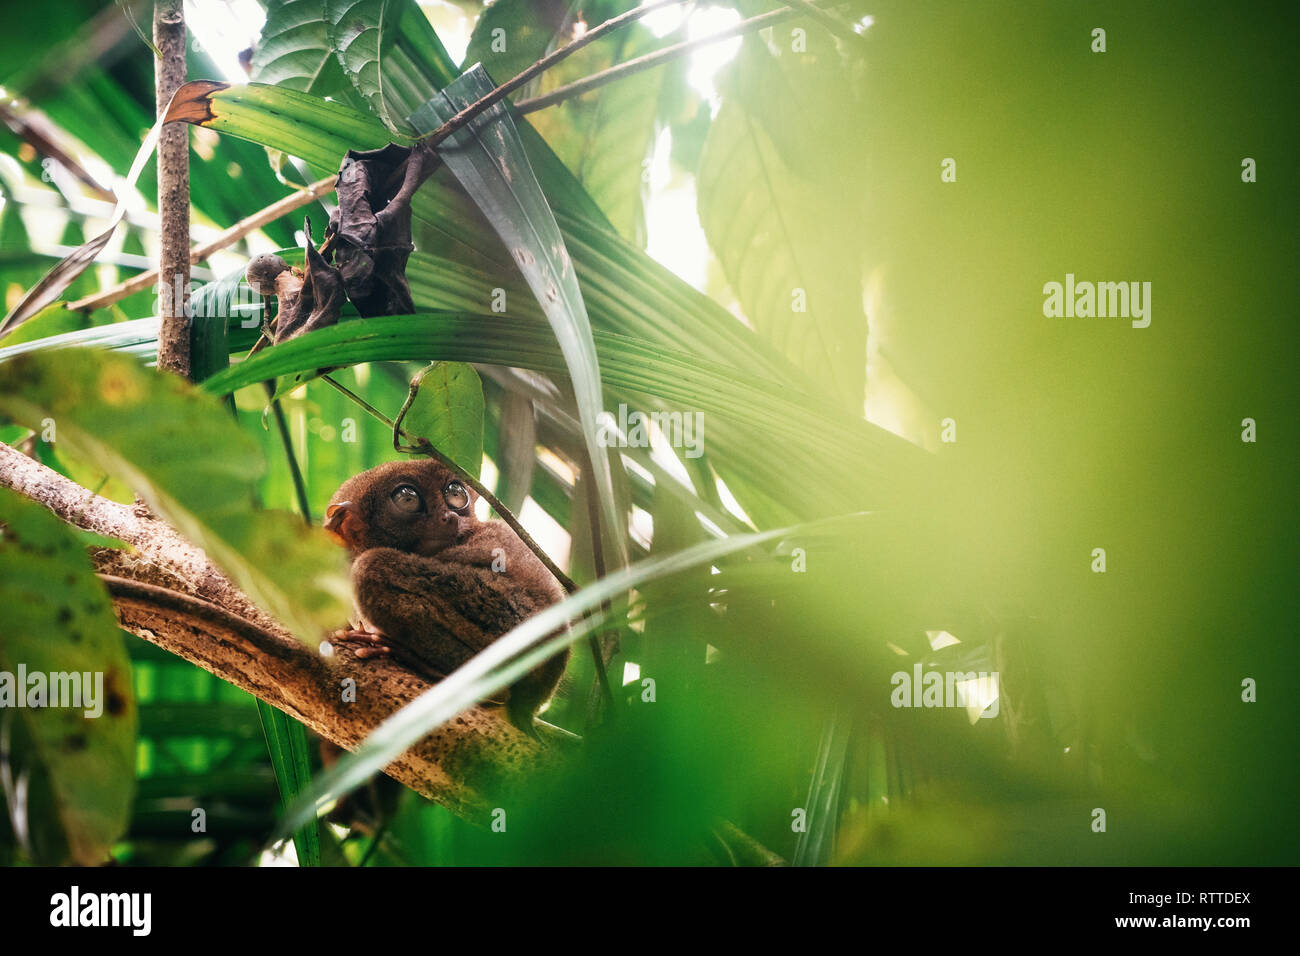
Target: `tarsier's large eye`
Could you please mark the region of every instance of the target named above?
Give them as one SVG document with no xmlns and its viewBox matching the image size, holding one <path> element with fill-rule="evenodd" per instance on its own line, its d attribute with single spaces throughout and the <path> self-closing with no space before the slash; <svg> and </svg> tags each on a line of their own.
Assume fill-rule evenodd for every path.
<svg viewBox="0 0 1300 956">
<path fill-rule="evenodd" d="M 401 511 L 411 513 L 417 512 L 424 509 L 424 502 L 419 492 L 413 485 L 404 484 L 399 486 L 391 493 L 390 498 L 394 505 Z"/>
<path fill-rule="evenodd" d="M 468 507 L 470 500 L 469 494 L 465 487 L 458 481 L 452 481 L 445 486 L 443 492 L 446 503 L 451 510 L 461 511 Z"/>
</svg>

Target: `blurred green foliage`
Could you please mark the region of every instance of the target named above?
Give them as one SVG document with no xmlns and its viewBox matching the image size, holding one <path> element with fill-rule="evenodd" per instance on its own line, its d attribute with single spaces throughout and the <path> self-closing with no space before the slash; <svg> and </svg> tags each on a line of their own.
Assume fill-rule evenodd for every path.
<svg viewBox="0 0 1300 956">
<path fill-rule="evenodd" d="M 489 819 L 465 821 L 406 792 L 348 832 L 324 829 L 323 858 L 355 864 L 729 863 L 753 860 L 735 830 L 793 863 L 1291 864 L 1298 854 L 1289 815 L 1300 793 L 1294 756 L 1297 590 L 1295 337 L 1297 156 L 1294 5 L 1075 6 L 1032 0 L 997 6 L 877 0 L 844 11 L 873 18 L 857 44 L 799 18 L 746 40 L 718 78 L 716 104 L 682 93 L 682 73 L 649 74 L 519 122 L 538 178 L 560 224 L 595 330 L 608 406 L 706 411 L 705 457 L 630 449 L 621 493 L 645 535 L 636 554 L 671 555 L 713 535 L 870 511 L 638 587 L 608 617 L 621 642 L 610 669 L 618 700 L 611 720 L 589 725 L 592 666 L 584 647 L 546 718 L 584 735 L 563 773 L 533 781 Z M 442 173 L 417 198 L 411 282 L 420 315 L 384 340 L 345 326 L 258 356 L 272 370 L 313 515 L 345 478 L 392 457 L 391 430 L 313 374 L 318 367 L 391 418 L 421 362 L 476 361 L 483 370 L 483 455 L 499 467 L 524 398 L 536 428 L 530 502 L 568 533 L 569 565 L 585 584 L 593 569 L 578 430 L 559 352 L 486 222 Z M 251 698 L 130 640 L 141 715 L 136 816 L 116 855 L 131 862 L 248 862 L 274 824 L 275 795 Z M 342 104 L 370 103 L 370 114 L 269 89 L 221 93 L 216 149 L 296 149 L 315 173 L 331 170 L 344 150 L 381 144 L 383 116 L 455 74 L 436 39 L 400 12 L 391 41 L 328 80 Z M 691 184 L 720 279 L 704 297 L 644 255 L 641 161 L 664 128 L 671 130 L 673 175 Z M 502 82 L 570 34 L 579 11 L 589 26 L 625 8 L 497 0 L 481 17 L 468 52 Z M 260 383 L 234 392 L 238 438 L 193 454 L 209 464 L 246 445 L 267 461 L 248 481 L 250 507 L 293 508 L 294 483 Z M 1151 323 L 1044 316 L 1043 285 L 1066 278 L 1151 282 Z M 972 720 L 961 707 L 893 707 L 894 674 L 925 670 L 999 673 L 998 716 Z M 121 68 L 69 83 L 48 108 L 71 130 L 86 129 L 85 97 L 133 89 Z M 524 96 L 637 54 L 654 43 L 640 30 L 594 47 Z M 127 121 L 103 157 L 120 170 L 138 139 Z M 0 260 L 0 289 L 34 281 L 22 256 Z M 209 807 L 210 835 L 200 842 L 187 830 L 193 805 Z M 324 29 L 303 40 L 294 63 L 321 56 Z M 863 401 L 907 443 L 861 421 Z M 256 334 L 229 324 L 229 349 L 240 353 Z M 488 296 L 507 289 L 508 313 L 494 325 Z M 195 179 L 195 205 L 226 194 Z M 265 203 L 248 191 L 233 204 L 243 216 Z M 494 27 L 511 37 L 505 53 L 490 49 Z M 33 451 L 65 471 L 70 465 L 36 442 Z M 1244 159 L 1257 162 L 1257 182 L 1242 181 Z M 305 70 L 276 77 L 300 90 Z M 776 5 L 743 2 L 744 16 Z"/>
</svg>

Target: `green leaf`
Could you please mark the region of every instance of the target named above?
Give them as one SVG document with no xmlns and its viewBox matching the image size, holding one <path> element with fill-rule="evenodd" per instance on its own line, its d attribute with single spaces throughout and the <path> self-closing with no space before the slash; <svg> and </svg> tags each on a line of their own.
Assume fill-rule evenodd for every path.
<svg viewBox="0 0 1300 956">
<path fill-rule="evenodd" d="M 396 91 L 385 90 L 380 65 L 381 56 L 390 56 L 392 42 L 398 22 L 392 11 L 399 6 L 386 0 L 326 0 L 325 9 L 329 43 L 345 76 L 390 129 L 395 131 L 400 127 L 393 119 L 388 100 L 398 95 Z"/>
<path fill-rule="evenodd" d="M 282 812 L 294 801 L 310 781 L 309 742 L 303 725 L 264 701 L 257 699 L 257 706 L 280 793 L 280 807 Z M 293 838 L 300 867 L 319 867 L 321 863 L 321 841 L 318 821 L 313 818 L 294 831 Z"/>
<path fill-rule="evenodd" d="M 558 33 L 569 20 L 569 3 L 565 0 L 497 0 L 484 8 L 475 23 L 466 51 L 464 63 L 467 67 L 479 62 L 498 82 L 508 80 L 548 53 L 554 46 Z M 513 95 L 520 97 L 531 95 L 539 81 L 535 80 Z"/>
<path fill-rule="evenodd" d="M 319 804 L 350 791 L 387 765 L 421 737 L 512 682 L 543 661 L 602 626 L 606 615 L 601 606 L 643 585 L 772 541 L 797 529 L 790 528 L 707 541 L 676 553 L 650 559 L 614 572 L 536 614 L 493 642 L 474 658 L 384 721 L 352 752 L 314 780 L 311 788 L 286 815 L 284 826 L 296 826 L 313 817 Z"/>
<path fill-rule="evenodd" d="M 831 181 L 808 162 L 795 167 L 769 133 L 772 113 L 788 117 L 768 99 L 756 104 L 735 96 L 726 98 L 711 125 L 698 171 L 698 205 L 702 227 L 744 311 L 757 333 L 804 371 L 823 378 L 824 386 L 845 409 L 860 414 L 865 397 L 867 321 L 863 306 L 862 269 L 864 250 L 861 205 L 866 188 L 859 175 Z M 732 85 L 738 87 L 775 68 L 765 47 L 741 57 L 733 68 Z"/>
<path fill-rule="evenodd" d="M 323 96 L 336 95 L 343 91 L 351 94 L 351 88 L 330 45 L 329 24 L 322 18 L 323 0 L 271 0 L 267 3 L 265 24 L 254 54 L 252 77 L 256 82 L 270 84 Z"/>
<path fill-rule="evenodd" d="M 344 73 L 375 114 L 393 132 L 410 133 L 410 126 L 406 118 L 435 91 L 453 80 L 456 74 L 455 67 L 429 24 L 426 16 L 412 0 L 325 0 L 325 13 L 329 39 Z"/>
<path fill-rule="evenodd" d="M 532 492 L 537 450 L 536 411 L 532 399 L 515 391 L 506 391 L 498 403 L 500 422 L 495 431 L 494 454 L 499 476 L 495 492 L 502 504 L 514 514 L 523 507 L 526 497 Z"/>
<path fill-rule="evenodd" d="M 585 304 L 559 227 L 531 167 L 514 123 L 503 104 L 497 103 L 443 141 L 436 149 L 500 236 L 548 319 L 565 360 L 582 425 L 587 455 L 605 519 L 605 530 L 615 547 L 616 561 L 626 562 L 625 521 L 614 494 L 611 457 L 598 438 L 603 399 L 599 363 Z M 419 132 L 430 133 L 461 109 L 491 92 L 495 85 L 481 67 L 474 67 L 410 117 Z"/>
<path fill-rule="evenodd" d="M 86 322 L 85 316 L 79 313 L 69 311 L 63 303 L 53 303 L 5 335 L 0 340 L 6 350 L 13 346 L 28 342 L 32 342 L 84 329 Z"/>
<path fill-rule="evenodd" d="M 820 390 L 816 377 L 802 373 L 751 332 L 722 306 L 695 290 L 610 229 L 582 189 L 548 149 L 528 146 L 529 125 L 520 125 L 527 150 L 558 221 L 595 326 L 640 337 L 791 384 L 813 394 Z M 217 89 L 194 87 L 195 113 L 211 114 L 201 125 L 299 155 L 321 176 L 336 171 L 346 149 L 378 149 L 388 141 L 388 133 L 378 121 L 345 106 L 293 91 L 256 84 Z M 458 187 L 436 174 L 416 194 L 411 205 L 422 234 L 422 250 L 437 254 L 425 259 L 417 252 L 408 271 L 416 294 L 416 275 L 439 289 L 458 287 L 462 275 L 476 278 L 481 285 L 465 285 L 464 293 L 478 296 L 473 307 L 481 311 L 490 299 L 479 290 L 511 286 L 518 274 L 500 240 Z M 589 216 L 560 181 L 566 179 L 595 214 Z M 557 174 L 538 159 L 549 155 L 561 172 Z M 447 307 L 449 303 L 428 301 L 428 306 Z"/>
<path fill-rule="evenodd" d="M 403 431 L 424 438 L 476 478 L 480 477 L 483 454 L 484 399 L 482 384 L 477 372 L 469 364 L 457 362 L 437 362 L 417 375 L 418 390 L 402 422 Z"/>
<path fill-rule="evenodd" d="M 654 129 L 660 94 L 671 69 L 658 68 L 626 78 L 529 116 L 530 122 L 622 236 L 644 247 L 644 226 L 641 201 L 644 166 Z M 481 63 L 497 82 L 508 80 L 554 49 L 571 40 L 574 20 L 569 3 L 547 0 L 496 0 L 480 14 L 467 49 L 465 64 Z M 514 100 L 541 94 L 666 45 L 671 40 L 657 38 L 640 24 L 632 24 L 576 52 L 512 94 Z M 618 2 L 585 11 L 590 24 L 630 9 L 633 4 Z"/>
<path fill-rule="evenodd" d="M 845 421 L 829 414 L 816 399 L 686 353 L 622 336 L 594 334 L 606 386 L 629 399 L 654 406 L 653 396 L 669 408 L 700 409 L 706 423 L 704 438 L 714 465 L 752 475 L 770 474 L 772 447 L 780 447 L 785 467 L 818 473 L 820 495 L 780 498 L 804 517 L 881 504 L 916 488 L 931 466 L 927 453 L 870 423 Z M 268 379 L 351 363 L 403 360 L 447 360 L 520 367 L 560 375 L 566 368 L 549 332 L 535 322 L 518 321 L 499 315 L 474 316 L 451 313 L 416 314 L 408 316 L 378 317 L 319 330 L 264 351 L 203 383 L 216 396 Z"/>
<path fill-rule="evenodd" d="M 806 826 L 798 835 L 792 863 L 797 866 L 828 865 L 832 860 L 833 841 L 840 824 L 840 812 L 844 782 L 846 757 L 853 728 L 851 716 L 841 708 L 830 713 L 826 719 L 814 769 L 804 807 L 807 815 Z"/>
<path fill-rule="evenodd" d="M 928 454 L 876 425 L 838 417 L 817 398 L 755 375 L 747 376 L 692 353 L 631 337 L 596 331 L 594 337 L 606 385 L 619 400 L 653 408 L 696 409 L 704 415 L 708 458 L 762 527 L 776 526 L 797 517 L 882 505 L 915 486 L 934 469 Z M 461 361 L 527 368 L 559 375 L 565 370 L 550 333 L 538 321 L 454 313 L 419 313 L 413 315 L 343 323 L 267 350 L 204 383 L 205 388 L 220 396 L 280 375 L 311 377 L 319 368 L 382 361 Z M 31 352 L 89 345 L 114 348 L 150 359 L 156 352 L 157 320 L 147 319 L 68 334 L 0 350 L 0 362 Z M 788 466 L 818 471 L 821 495 L 770 498 L 759 476 L 770 473 L 772 443 L 778 443 Z M 231 329 L 245 347 L 251 345 L 257 330 Z M 568 504 L 557 503 L 562 514 Z"/>
<path fill-rule="evenodd" d="M 133 798 L 136 716 L 130 667 L 110 599 L 94 574 L 79 534 L 40 506 L 6 489 L 0 489 L 0 605 L 5 608 L 5 626 L 0 638 L 0 705 L 5 735 L 13 734 L 8 746 L 0 746 L 7 809 L 16 832 L 27 833 L 36 863 L 94 865 L 106 862 L 109 848 L 126 830 Z M 52 696 L 57 675 L 71 675 L 82 692 L 79 706 L 55 706 L 51 695 L 44 706 L 25 706 L 32 677 L 42 674 Z M 18 686 L 20 667 L 27 676 L 27 686 Z"/>
<path fill-rule="evenodd" d="M 285 512 L 255 511 L 255 483 L 266 467 L 252 438 L 239 428 L 217 401 L 174 376 L 152 372 L 127 355 L 84 349 L 22 355 L 0 366 L 0 409 L 13 419 L 36 429 L 45 418 L 53 421 L 58 449 L 123 481 L 159 515 L 219 565 L 256 603 L 312 645 L 346 618 L 349 591 L 340 553 L 319 530 L 304 528 L 300 520 Z"/>
<path fill-rule="evenodd" d="M 534 126 L 595 201 L 618 233 L 641 248 L 646 244 L 642 198 L 648 159 L 656 126 L 660 97 L 669 71 L 661 68 L 638 73 L 571 99 L 530 117 Z M 539 95 L 665 46 L 677 37 L 659 39 L 642 26 L 633 24 L 587 46 L 542 75 L 538 89 Z"/>
</svg>

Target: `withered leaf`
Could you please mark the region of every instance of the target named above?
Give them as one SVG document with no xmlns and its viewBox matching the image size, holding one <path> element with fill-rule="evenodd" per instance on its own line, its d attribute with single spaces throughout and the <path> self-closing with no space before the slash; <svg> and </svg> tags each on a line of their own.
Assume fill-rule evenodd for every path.
<svg viewBox="0 0 1300 956">
<path fill-rule="evenodd" d="M 419 175 L 419 164 L 404 166 L 412 150 L 392 143 L 375 151 L 348 151 L 341 165 L 337 185 L 338 206 L 331 217 L 327 235 L 348 296 L 362 317 L 413 313 L 415 309 L 404 271 L 412 248 L 410 194 Z M 403 188 L 409 179 L 412 188 Z"/>
<path fill-rule="evenodd" d="M 300 290 L 280 295 L 280 299 L 273 344 L 278 344 L 314 330 L 334 325 L 338 322 L 345 299 L 343 279 L 338 269 L 327 263 L 312 244 L 310 220 L 305 221 L 306 242 L 305 271 Z"/>
</svg>

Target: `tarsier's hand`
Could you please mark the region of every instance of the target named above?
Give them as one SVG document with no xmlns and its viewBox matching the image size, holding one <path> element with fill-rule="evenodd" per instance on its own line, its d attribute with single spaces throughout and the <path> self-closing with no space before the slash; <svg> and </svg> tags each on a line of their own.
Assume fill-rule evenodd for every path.
<svg viewBox="0 0 1300 956">
<path fill-rule="evenodd" d="M 363 627 L 351 636 L 372 635 L 371 646 L 390 648 L 396 657 L 430 677 L 443 678 L 527 617 L 564 598 L 562 587 L 532 552 L 504 522 L 478 520 L 473 513 L 475 497 L 447 468 L 431 459 L 384 464 L 350 479 L 336 492 L 327 511 L 325 528 L 352 553 L 352 582 Z M 512 721 L 530 731 L 533 714 L 553 694 L 567 664 L 567 652 L 544 662 L 510 688 L 508 706 Z"/>
</svg>

